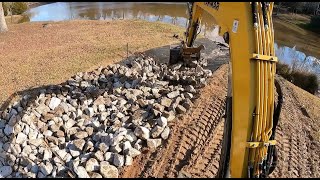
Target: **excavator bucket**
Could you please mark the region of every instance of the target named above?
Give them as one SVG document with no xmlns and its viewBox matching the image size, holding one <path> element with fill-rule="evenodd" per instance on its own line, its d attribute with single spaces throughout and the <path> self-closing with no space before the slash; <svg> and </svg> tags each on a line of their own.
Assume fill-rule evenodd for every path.
<svg viewBox="0 0 320 180">
<path fill-rule="evenodd" d="M 205 46 L 201 45 L 197 47 L 188 47 L 183 43 L 180 45 L 174 45 L 170 46 L 170 55 L 169 64 L 175 64 L 179 62 L 183 62 L 187 65 L 192 67 L 194 63 L 194 61 L 198 61 L 200 58 L 201 53 L 200 51 L 205 48 L 203 47 Z"/>
</svg>

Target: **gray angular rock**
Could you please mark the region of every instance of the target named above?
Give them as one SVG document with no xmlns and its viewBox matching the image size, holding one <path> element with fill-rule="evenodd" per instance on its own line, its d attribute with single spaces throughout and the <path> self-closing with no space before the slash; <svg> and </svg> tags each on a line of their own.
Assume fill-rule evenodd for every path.
<svg viewBox="0 0 320 180">
<path fill-rule="evenodd" d="M 124 164 L 124 160 L 125 162 L 124 156 L 116 153 L 115 155 L 114 153 L 113 160 L 113 164 L 118 167 L 122 167 Z"/>
<path fill-rule="evenodd" d="M 14 132 L 14 128 L 11 126 L 7 124 L 5 127 L 4 132 L 7 136 L 8 136 Z"/>
<path fill-rule="evenodd" d="M 12 173 L 13 170 L 11 166 L 4 166 L 0 167 L 0 178 L 4 178 L 8 176 Z"/>
</svg>

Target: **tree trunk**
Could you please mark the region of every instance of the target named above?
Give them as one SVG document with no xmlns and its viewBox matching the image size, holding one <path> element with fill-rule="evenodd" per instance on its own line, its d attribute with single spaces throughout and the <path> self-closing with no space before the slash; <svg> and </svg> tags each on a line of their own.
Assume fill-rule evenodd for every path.
<svg viewBox="0 0 320 180">
<path fill-rule="evenodd" d="M 4 11 L 2 6 L 2 2 L 0 2 L 0 32 L 4 32 L 8 30 L 4 15 Z"/>
</svg>

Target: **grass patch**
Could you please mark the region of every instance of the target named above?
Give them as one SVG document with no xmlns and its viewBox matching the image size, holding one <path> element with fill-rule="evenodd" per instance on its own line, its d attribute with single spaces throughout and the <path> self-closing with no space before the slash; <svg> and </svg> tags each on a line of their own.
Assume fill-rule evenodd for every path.
<svg viewBox="0 0 320 180">
<path fill-rule="evenodd" d="M 78 72 L 92 70 L 100 66 L 104 66 L 121 60 L 126 57 L 126 45 L 129 44 L 129 52 L 133 53 L 179 42 L 179 40 L 172 38 L 173 34 L 177 34 L 181 37 L 183 37 L 184 28 L 160 22 L 150 22 L 139 20 L 118 20 L 110 21 L 88 20 L 72 20 L 74 21 L 54 22 L 49 22 L 50 26 L 43 28 L 43 23 L 39 22 L 16 24 L 8 24 L 9 31 L 5 33 L 0 34 L 0 67 L 2 70 L 2 74 L 0 78 L 0 105 L 13 93 L 35 87 L 52 84 L 59 84 Z"/>
</svg>

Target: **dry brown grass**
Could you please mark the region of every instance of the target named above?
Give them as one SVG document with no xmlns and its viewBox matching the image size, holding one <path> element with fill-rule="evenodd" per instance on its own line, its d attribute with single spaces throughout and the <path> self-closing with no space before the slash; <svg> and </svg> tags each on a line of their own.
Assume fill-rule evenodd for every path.
<svg viewBox="0 0 320 180">
<path fill-rule="evenodd" d="M 149 22 L 138 20 L 96 21 L 74 20 L 76 21 L 60 22 L 50 23 L 51 25 L 43 29 L 43 23 L 33 23 L 9 24 L 9 31 L 5 33 L 0 34 L 0 66 L 1 70 L 0 83 L 0 105 L 11 95 L 16 92 L 39 86 L 53 84 L 59 84 L 78 72 L 85 71 L 89 71 L 100 66 L 105 66 L 111 63 L 122 60 L 126 55 L 126 44 L 129 43 L 129 51 L 132 53 L 179 42 L 172 37 L 175 32 L 181 37 L 183 33 L 184 29 L 176 26 L 157 22 Z"/>
</svg>

